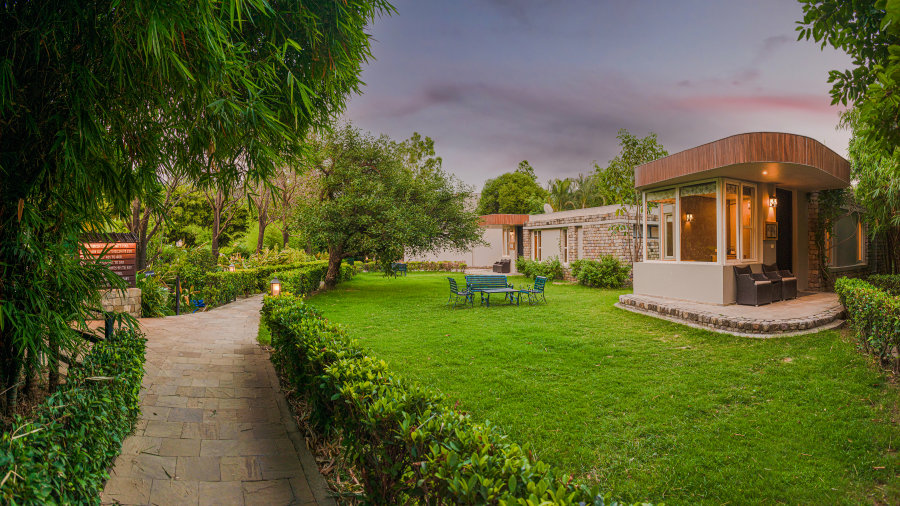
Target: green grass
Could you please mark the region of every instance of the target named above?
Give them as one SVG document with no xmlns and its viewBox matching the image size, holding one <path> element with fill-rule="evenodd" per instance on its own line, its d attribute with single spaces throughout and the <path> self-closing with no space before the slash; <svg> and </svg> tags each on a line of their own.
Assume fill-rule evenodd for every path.
<svg viewBox="0 0 900 506">
<path fill-rule="evenodd" d="M 445 393 L 451 401 L 480 419 L 497 423 L 517 442 L 529 444 L 540 458 L 588 480 L 598 482 L 620 498 L 671 503 L 785 503 L 828 504 L 900 501 L 900 468 L 893 440 L 900 438 L 897 422 L 898 388 L 838 331 L 767 340 L 742 338 L 695 329 L 613 308 L 620 291 L 590 289 L 575 285 L 555 284 L 547 288 L 548 306 L 446 308 L 447 274 L 414 273 L 405 278 L 391 279 L 368 273 L 310 300 L 326 317 L 339 323 L 400 374 Z"/>
<path fill-rule="evenodd" d="M 271 336 L 269 330 L 263 321 L 260 321 L 258 331 L 257 340 L 259 344 L 267 346 L 271 344 Z"/>
</svg>

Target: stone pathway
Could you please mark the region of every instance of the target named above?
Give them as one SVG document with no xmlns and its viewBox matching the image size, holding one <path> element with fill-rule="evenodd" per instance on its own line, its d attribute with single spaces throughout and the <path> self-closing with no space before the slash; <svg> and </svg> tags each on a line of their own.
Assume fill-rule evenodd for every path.
<svg viewBox="0 0 900 506">
<path fill-rule="evenodd" d="M 101 497 L 103 504 L 222 505 L 335 504 L 326 492 L 324 482 L 289 412 L 267 353 L 256 344 L 261 296 L 254 296 L 207 312 L 140 321 L 148 339 L 146 369 L 142 394 L 142 413 L 134 434 L 126 440 Z"/>
</svg>

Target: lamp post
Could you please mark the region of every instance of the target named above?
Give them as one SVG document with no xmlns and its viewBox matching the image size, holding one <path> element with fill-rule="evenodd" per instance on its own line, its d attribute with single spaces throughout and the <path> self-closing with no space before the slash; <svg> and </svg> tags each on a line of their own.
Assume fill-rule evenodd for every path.
<svg viewBox="0 0 900 506">
<path fill-rule="evenodd" d="M 274 277 L 270 283 L 271 294 L 274 298 L 275 297 L 279 296 L 281 291 L 281 284 L 277 277 Z"/>
</svg>

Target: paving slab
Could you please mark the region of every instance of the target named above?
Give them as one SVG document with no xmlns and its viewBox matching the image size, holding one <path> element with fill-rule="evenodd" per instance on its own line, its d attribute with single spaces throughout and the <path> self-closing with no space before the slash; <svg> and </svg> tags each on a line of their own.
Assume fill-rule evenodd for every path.
<svg viewBox="0 0 900 506">
<path fill-rule="evenodd" d="M 202 313 L 153 319 L 141 319 L 141 325 L 148 338 L 146 372 L 141 393 L 142 413 L 133 435 L 126 440 L 101 497 L 102 504 L 160 505 L 330 505 L 334 504 L 294 422 L 281 392 L 267 352 L 256 344 L 261 296 L 254 296 Z"/>
</svg>

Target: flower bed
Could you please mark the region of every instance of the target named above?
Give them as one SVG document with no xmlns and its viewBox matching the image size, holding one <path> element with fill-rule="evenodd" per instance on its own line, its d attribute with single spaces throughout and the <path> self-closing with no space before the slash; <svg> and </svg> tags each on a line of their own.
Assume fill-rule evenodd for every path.
<svg viewBox="0 0 900 506">
<path fill-rule="evenodd" d="M 344 456 L 363 485 L 367 502 L 379 504 L 405 504 L 425 496 L 433 504 L 618 504 L 596 490 L 581 484 L 543 462 L 535 460 L 527 449 L 511 441 L 492 425 L 475 421 L 467 414 L 449 407 L 443 396 L 404 380 L 391 373 L 385 362 L 368 356 L 359 344 L 296 296 L 266 297 L 262 311 L 264 322 L 272 336 L 273 360 L 291 387 L 304 396 L 312 411 L 311 422 L 320 432 L 338 431 L 343 437 Z"/>
<path fill-rule="evenodd" d="M 109 342 L 96 343 L 81 367 L 72 368 L 66 384 L 57 392 L 50 396 L 36 412 L 33 421 L 18 419 L 15 428 L 0 438 L 0 504 L 100 504 L 99 495 L 108 476 L 108 468 L 119 453 L 124 440 L 131 432 L 140 410 L 139 394 L 143 375 L 145 339 L 134 331 L 119 331 Z"/>
</svg>

